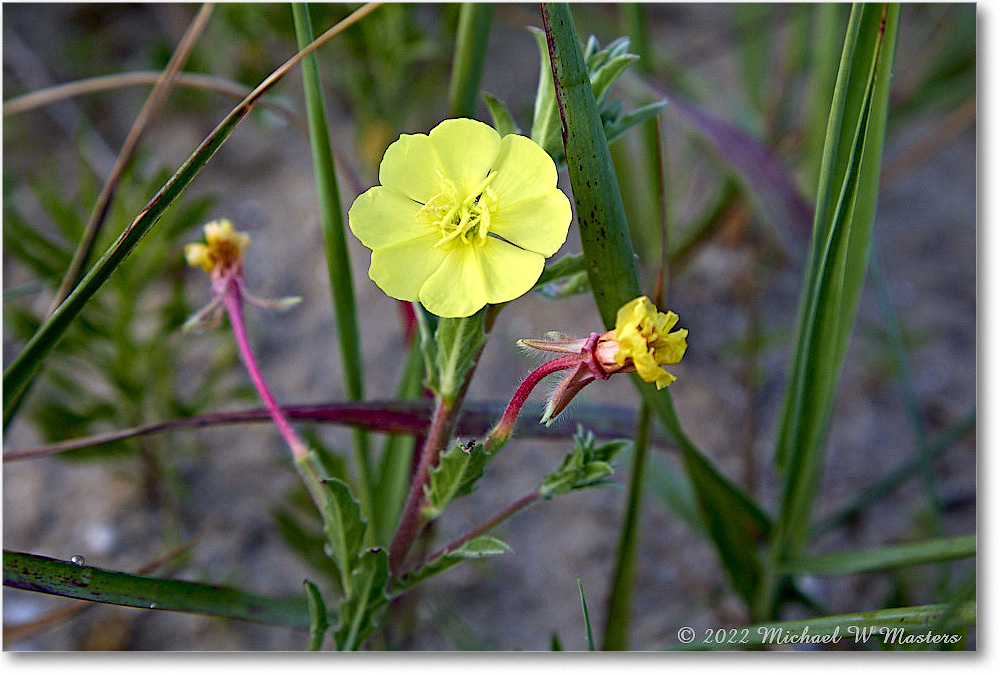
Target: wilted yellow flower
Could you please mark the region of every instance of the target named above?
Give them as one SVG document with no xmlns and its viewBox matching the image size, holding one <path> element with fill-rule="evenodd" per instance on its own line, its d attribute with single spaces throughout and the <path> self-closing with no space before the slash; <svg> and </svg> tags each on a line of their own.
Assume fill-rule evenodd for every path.
<svg viewBox="0 0 1000 675">
<path fill-rule="evenodd" d="M 349 211 L 349 228 L 372 253 L 369 276 L 388 296 L 407 301 L 420 301 L 428 311 L 443 317 L 471 316 L 485 305 L 506 302 L 527 293 L 539 278 L 546 258 L 555 253 L 565 241 L 572 215 L 568 199 L 557 187 L 557 174 L 554 162 L 542 148 L 528 138 L 512 134 L 502 137 L 487 124 L 464 118 L 443 121 L 428 134 L 403 135 L 388 148 L 379 167 L 380 183 L 357 198 Z"/>
<path fill-rule="evenodd" d="M 616 317 L 615 338 L 619 347 L 613 358 L 618 365 L 627 366 L 630 360 L 643 381 L 655 383 L 659 390 L 671 383 L 677 378 L 660 367 L 679 363 L 687 348 L 686 337 L 688 333 L 687 328 L 669 332 L 678 321 L 678 316 L 673 312 L 661 313 L 646 296 L 641 296 L 620 307 Z"/>
<path fill-rule="evenodd" d="M 230 221 L 223 219 L 210 222 L 204 226 L 205 243 L 194 243 L 186 245 L 184 251 L 186 260 L 190 266 L 200 266 L 213 277 L 221 275 L 224 271 L 241 272 L 243 255 L 250 242 L 249 235 L 235 231 Z"/>
</svg>

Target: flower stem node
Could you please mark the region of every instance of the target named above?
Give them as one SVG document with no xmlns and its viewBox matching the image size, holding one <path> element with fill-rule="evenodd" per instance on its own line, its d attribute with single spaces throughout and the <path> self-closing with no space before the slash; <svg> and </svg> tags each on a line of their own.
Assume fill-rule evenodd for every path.
<svg viewBox="0 0 1000 675">
<path fill-rule="evenodd" d="M 659 312 L 646 296 L 641 296 L 622 306 L 617 313 L 615 329 L 602 334 L 592 333 L 586 338 L 573 339 L 560 334 L 548 334 L 545 339 L 523 339 L 518 341 L 518 345 L 566 355 L 548 362 L 529 375 L 516 394 L 501 423 L 507 422 L 507 428 L 513 429 L 513 421 L 531 388 L 546 375 L 559 370 L 570 370 L 559 383 L 548 400 L 542 422 L 549 424 L 562 412 L 579 391 L 595 380 L 605 380 L 617 373 L 637 372 L 645 382 L 655 383 L 658 390 L 670 385 L 676 378 L 661 367 L 679 363 L 687 348 L 687 329 L 671 330 L 679 320 L 674 312 Z M 517 400 L 516 410 L 511 410 Z M 528 386 L 528 391 L 520 391 Z"/>
<path fill-rule="evenodd" d="M 541 274 L 545 261 L 564 244 L 573 213 L 569 201 L 558 188 L 555 163 L 537 143 L 516 133 L 501 137 L 492 127 L 466 118 L 445 120 L 427 134 L 405 134 L 389 146 L 379 167 L 379 184 L 359 196 L 349 210 L 349 225 L 354 235 L 372 252 L 369 276 L 387 295 L 403 301 L 419 301 L 431 314 L 451 318 L 471 316 L 486 305 L 511 301 L 530 290 Z"/>
</svg>

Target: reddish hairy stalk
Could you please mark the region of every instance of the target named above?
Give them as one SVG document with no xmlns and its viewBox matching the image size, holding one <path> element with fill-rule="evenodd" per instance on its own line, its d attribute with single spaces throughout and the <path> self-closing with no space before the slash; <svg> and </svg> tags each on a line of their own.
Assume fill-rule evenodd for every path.
<svg viewBox="0 0 1000 675">
<path fill-rule="evenodd" d="M 226 277 L 219 292 L 224 294 L 223 300 L 228 313 L 240 354 L 252 380 L 275 424 L 291 450 L 294 458 L 299 461 L 308 455 L 308 449 L 298 436 L 277 404 L 266 383 L 253 355 L 247 335 L 243 316 L 242 301 L 239 278 L 235 277 Z"/>
<path fill-rule="evenodd" d="M 496 443 L 505 443 L 513 431 L 516 420 L 529 394 L 539 382 L 547 376 L 557 371 L 577 367 L 581 361 L 579 355 L 571 354 L 547 362 L 529 374 L 515 392 L 500 421 L 490 434 L 487 444 L 488 450 Z"/>
<path fill-rule="evenodd" d="M 431 426 L 428 432 L 419 463 L 401 520 L 390 546 L 389 555 L 390 570 L 395 573 L 403 562 L 420 527 L 420 506 L 424 496 L 424 487 L 428 482 L 430 469 L 436 464 L 456 422 L 452 406 L 440 400 L 437 404 Z"/>
</svg>

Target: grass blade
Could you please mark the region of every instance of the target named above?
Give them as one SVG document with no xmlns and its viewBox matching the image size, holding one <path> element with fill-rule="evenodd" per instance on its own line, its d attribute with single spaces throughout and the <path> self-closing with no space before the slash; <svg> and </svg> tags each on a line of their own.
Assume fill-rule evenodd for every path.
<svg viewBox="0 0 1000 675">
<path fill-rule="evenodd" d="M 577 579 L 578 588 L 582 606 L 587 638 L 588 650 L 592 652 L 596 650 L 594 638 L 588 609 L 581 580 Z"/>
<path fill-rule="evenodd" d="M 3 385 L 4 425 L 8 422 L 13 412 L 14 405 L 46 357 L 81 310 L 166 211 L 185 190 L 262 96 L 304 57 L 375 9 L 379 5 L 370 3 L 360 8 L 330 29 L 308 47 L 292 57 L 270 75 L 219 123 L 100 258 L 70 294 L 38 330 L 4 372 Z"/>
<path fill-rule="evenodd" d="M 350 261 L 345 232 L 345 225 L 332 147 L 328 129 L 316 54 L 312 53 L 301 62 L 310 138 L 327 265 L 337 327 L 345 389 L 349 401 L 363 401 L 363 365 Z M 355 465 L 358 474 L 357 491 L 362 507 L 363 517 L 370 521 L 372 512 L 372 473 L 366 433 L 356 428 L 353 434 Z M 302 50 L 313 41 L 313 33 L 308 4 L 292 3 L 292 9 L 298 46 Z"/>
<path fill-rule="evenodd" d="M 84 600 L 131 607 L 193 613 L 303 629 L 308 629 L 311 624 L 306 598 L 297 596 L 285 599 L 270 598 L 230 588 L 199 583 L 153 578 L 81 565 L 36 555 L 4 550 L 3 555 L 3 582 L 6 586 Z"/>
<path fill-rule="evenodd" d="M 976 556 L 976 534 L 948 539 L 938 539 L 903 545 L 804 557 L 785 563 L 781 571 L 788 573 L 802 573 L 826 575 L 842 575 L 890 569 L 907 566 L 946 562 Z"/>
<path fill-rule="evenodd" d="M 449 116 L 453 118 L 463 117 L 474 118 L 492 22 L 493 10 L 492 3 L 462 3 L 459 19 L 449 92 Z"/>
<path fill-rule="evenodd" d="M 776 446 L 775 461 L 783 480 L 780 512 L 771 546 L 768 573 L 756 605 L 757 617 L 773 616 L 777 610 L 777 571 L 785 561 L 800 555 L 807 541 L 813 501 L 823 463 L 823 442 L 868 260 L 877 194 L 891 73 L 899 11 L 898 5 L 854 5 L 830 115 L 814 223 L 813 240 L 807 267 L 793 356 Z"/>
</svg>

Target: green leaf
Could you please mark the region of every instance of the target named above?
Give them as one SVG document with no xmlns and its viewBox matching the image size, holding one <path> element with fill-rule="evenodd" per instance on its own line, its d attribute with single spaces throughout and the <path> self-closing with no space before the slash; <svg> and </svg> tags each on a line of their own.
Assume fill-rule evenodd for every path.
<svg viewBox="0 0 1000 675">
<path fill-rule="evenodd" d="M 322 595 L 317 585 L 309 580 L 305 580 L 306 595 L 309 606 L 310 617 L 309 640 L 309 651 L 321 651 L 324 637 L 329 628 L 328 613 Z"/>
<path fill-rule="evenodd" d="M 835 635 L 840 641 L 854 645 L 861 645 L 872 639 L 883 641 L 891 635 L 899 642 L 898 636 L 905 634 L 927 634 L 928 628 L 949 609 L 947 605 L 938 604 L 897 608 L 805 619 L 794 621 L 759 624 L 713 633 L 714 640 L 701 639 L 687 644 L 673 646 L 675 650 L 750 649 L 773 643 L 781 637 L 804 634 L 814 638 L 830 637 L 829 644 Z M 941 628 L 950 629 L 974 625 L 976 621 L 976 602 L 969 602 L 961 605 Z M 931 635 L 942 633 L 932 630 Z"/>
<path fill-rule="evenodd" d="M 596 650 L 592 627 L 581 580 L 577 577 L 578 588 L 583 612 L 586 631 L 588 648 L 589 651 L 594 651 Z"/>
<path fill-rule="evenodd" d="M 3 582 L 5 586 L 83 600 L 131 607 L 192 613 L 304 629 L 312 625 L 306 600 L 300 596 L 285 598 L 270 598 L 231 588 L 200 583 L 153 578 L 67 562 L 37 555 L 3 550 Z"/>
<path fill-rule="evenodd" d="M 504 102 L 487 92 L 483 92 L 482 97 L 488 108 L 495 128 L 501 137 L 512 134 L 520 134 L 521 130 L 516 123 Z"/>
<path fill-rule="evenodd" d="M 786 561 L 799 555 L 807 542 L 813 503 L 824 461 L 823 445 L 847 344 L 852 329 L 869 254 L 876 203 L 899 10 L 899 5 L 860 4 L 853 7 L 830 114 L 814 220 L 813 238 L 806 271 L 791 368 L 776 440 L 775 464 L 782 475 L 781 503 L 769 557 L 768 575 L 757 601 L 757 616 L 773 616 L 777 610 L 777 571 Z"/>
<path fill-rule="evenodd" d="M 609 143 L 613 142 L 631 128 L 653 118 L 668 105 L 668 100 L 662 100 L 643 105 L 611 120 L 605 122 L 605 131 Z"/>
<path fill-rule="evenodd" d="M 540 277 L 533 288 L 533 290 L 538 290 L 547 284 L 565 279 L 585 271 L 584 264 L 584 256 L 581 254 L 569 254 L 563 256 L 557 260 L 546 265 Z"/>
<path fill-rule="evenodd" d="M 338 609 L 340 621 L 334 635 L 338 650 L 349 651 L 360 649 L 366 639 L 376 629 L 375 614 L 388 603 L 386 587 L 389 580 L 388 561 L 387 553 L 382 548 L 373 548 L 363 552 L 351 574 L 350 586 L 351 592 L 341 603 Z"/>
<path fill-rule="evenodd" d="M 540 497 L 547 499 L 573 491 L 607 483 L 614 470 L 610 462 L 619 452 L 630 447 L 633 443 L 628 440 L 618 440 L 596 447 L 593 434 L 580 428 L 574 438 L 576 447 L 566 455 L 560 468 L 548 475 L 539 488 Z"/>
<path fill-rule="evenodd" d="M 436 334 L 436 359 L 438 383 L 438 392 L 444 401 L 450 405 L 454 403 L 468 372 L 473 368 L 486 341 L 484 329 L 485 308 L 471 316 L 462 318 L 442 318 L 438 323 Z"/>
<path fill-rule="evenodd" d="M 461 4 L 449 89 L 449 117 L 475 117 L 477 99 L 484 66 L 492 21 L 493 11 L 492 3 L 476 2 Z"/>
<path fill-rule="evenodd" d="M 550 300 L 556 300 L 582 294 L 591 292 L 589 277 L 586 271 L 583 270 L 558 280 L 550 282 L 538 288 L 537 292 L 543 297 Z"/>
<path fill-rule="evenodd" d="M 401 576 L 393 586 L 392 592 L 394 596 L 402 593 L 420 583 L 449 569 L 466 560 L 472 560 L 501 555 L 509 550 L 509 546 L 503 542 L 495 538 L 487 536 L 480 536 L 469 541 L 454 550 L 447 551 L 428 562 L 419 568 Z"/>
<path fill-rule="evenodd" d="M 353 497 L 348 486 L 342 481 L 332 478 L 321 480 L 321 486 L 324 492 L 323 503 L 323 513 L 324 529 L 329 547 L 329 554 L 336 564 L 340 573 L 342 585 L 346 593 L 351 594 L 352 572 L 358 560 L 358 553 L 361 548 L 367 524 L 362 520 L 360 504 Z"/>
<path fill-rule="evenodd" d="M 907 566 L 946 562 L 976 556 L 976 534 L 954 538 L 930 540 L 911 544 L 803 557 L 786 562 L 780 570 L 785 573 L 802 573 L 828 575 L 842 575 L 890 569 Z"/>
<path fill-rule="evenodd" d="M 471 493 L 484 472 L 485 466 L 490 456 L 481 443 L 475 443 L 469 450 L 459 443 L 441 455 L 438 465 L 430 470 L 428 483 L 425 487 L 425 505 L 422 512 L 426 519 L 431 520 L 438 517 L 447 505 L 456 499 Z"/>
</svg>

